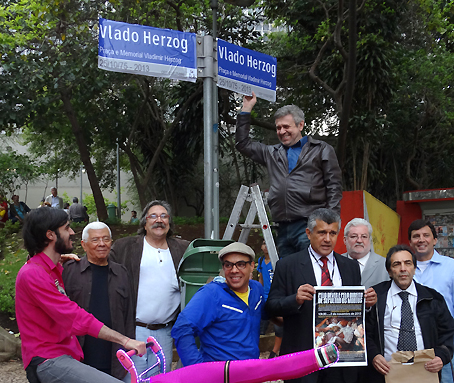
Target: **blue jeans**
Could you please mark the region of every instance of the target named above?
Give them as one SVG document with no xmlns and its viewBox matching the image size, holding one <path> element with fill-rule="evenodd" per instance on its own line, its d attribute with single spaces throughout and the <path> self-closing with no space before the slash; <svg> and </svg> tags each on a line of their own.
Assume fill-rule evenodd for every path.
<svg viewBox="0 0 454 383">
<path fill-rule="evenodd" d="M 94 368 L 78 361 L 68 355 L 64 355 L 57 358 L 49 359 L 42 363 L 37 368 L 37 374 L 41 382 L 42 383 L 119 383 L 121 381 Z"/>
<path fill-rule="evenodd" d="M 453 374 L 451 368 L 451 364 L 449 363 L 442 367 L 441 383 L 453 383 Z M 454 364 L 454 357 L 452 361 Z"/>
<path fill-rule="evenodd" d="M 306 233 L 307 223 L 307 219 L 300 219 L 300 220 L 289 222 L 279 222 L 279 225 L 277 229 L 277 235 L 276 244 L 278 249 L 279 257 L 282 258 L 286 256 L 303 250 L 308 248 L 310 244 L 309 240 Z"/>
<path fill-rule="evenodd" d="M 173 356 L 173 339 L 171 336 L 172 325 L 158 330 L 150 330 L 140 326 L 136 326 L 136 339 L 142 341 L 146 341 L 149 336 L 153 336 L 162 347 L 165 357 L 166 367 L 165 372 L 170 372 Z M 133 356 L 132 358 L 135 364 L 138 375 L 157 362 L 157 358 L 149 347 L 147 350 L 147 354 L 141 357 L 137 356 Z M 157 367 L 150 372 L 147 376 L 157 375 L 159 371 Z"/>
</svg>

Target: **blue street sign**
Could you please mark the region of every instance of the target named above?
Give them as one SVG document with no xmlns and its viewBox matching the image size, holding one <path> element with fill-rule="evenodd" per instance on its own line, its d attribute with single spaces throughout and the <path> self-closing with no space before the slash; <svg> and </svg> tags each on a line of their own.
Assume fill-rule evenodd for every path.
<svg viewBox="0 0 454 383">
<path fill-rule="evenodd" d="M 143 75 L 195 82 L 197 78 L 196 34 L 190 33 L 113 21 L 99 18 L 98 68 L 110 71 Z"/>
<path fill-rule="evenodd" d="M 276 101 L 276 72 L 277 62 L 276 58 L 271 56 L 234 45 L 220 39 L 217 39 L 218 78 L 217 86 L 222 88 L 246 95 L 251 95 L 253 90 L 256 96 L 272 102 Z"/>
</svg>

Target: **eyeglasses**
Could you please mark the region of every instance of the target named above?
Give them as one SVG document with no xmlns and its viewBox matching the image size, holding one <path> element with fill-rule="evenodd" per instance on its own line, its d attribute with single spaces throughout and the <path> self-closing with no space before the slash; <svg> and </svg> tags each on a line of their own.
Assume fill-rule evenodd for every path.
<svg viewBox="0 0 454 383">
<path fill-rule="evenodd" d="M 101 241 L 105 244 L 110 244 L 112 242 L 112 238 L 110 237 L 104 237 L 100 238 L 97 237 L 89 239 L 90 242 L 96 245 L 101 243 Z"/>
<path fill-rule="evenodd" d="M 355 241 L 359 238 L 364 241 L 369 239 L 370 238 L 369 236 L 364 234 L 359 236 L 360 235 L 354 234 L 353 235 L 349 235 L 348 238 Z"/>
<path fill-rule="evenodd" d="M 239 261 L 235 263 L 230 263 L 232 262 L 225 261 L 223 264 L 224 269 L 228 270 L 232 270 L 235 265 L 239 271 L 245 269 L 247 264 L 251 264 L 253 262 L 251 261 Z"/>
<path fill-rule="evenodd" d="M 158 215 L 154 213 L 147 216 L 146 215 L 146 219 L 157 220 L 159 216 L 162 220 L 166 220 L 169 219 L 170 216 L 167 214 L 163 213 L 159 215 Z"/>
</svg>

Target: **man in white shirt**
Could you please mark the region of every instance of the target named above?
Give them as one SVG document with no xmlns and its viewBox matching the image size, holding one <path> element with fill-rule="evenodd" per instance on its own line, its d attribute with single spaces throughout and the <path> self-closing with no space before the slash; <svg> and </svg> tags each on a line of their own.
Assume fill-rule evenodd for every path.
<svg viewBox="0 0 454 383">
<path fill-rule="evenodd" d="M 389 250 L 386 260 L 386 265 L 391 281 L 386 281 L 374 286 L 378 298 L 377 303 L 366 315 L 366 330 L 369 366 L 369 382 L 385 382 L 384 376 L 388 374 L 392 367 L 389 362 L 393 353 L 397 351 L 412 351 L 433 348 L 435 352 L 435 358 L 425 364 L 426 370 L 433 373 L 439 373 L 444 365 L 451 361 L 453 350 L 454 321 L 441 294 L 434 290 L 416 283 L 413 279 L 416 267 L 416 258 L 410 247 L 403 245 L 396 245 Z"/>
<path fill-rule="evenodd" d="M 172 218 L 170 205 L 165 201 L 155 200 L 147 204 L 142 213 L 137 236 L 123 238 L 116 241 L 111 248 L 110 259 L 125 266 L 131 276 L 133 288 L 132 294 L 134 314 L 136 327 L 136 339 L 146 340 L 148 336 L 154 336 L 163 349 L 166 360 L 166 372 L 170 371 L 173 353 L 173 340 L 171 336 L 171 330 L 180 309 L 181 298 L 177 276 L 177 267 L 190 242 L 172 237 Z M 155 364 L 157 360 L 150 349 L 142 358 L 133 357 L 138 374 Z"/>
<path fill-rule="evenodd" d="M 434 289 L 439 292 L 443 296 L 452 315 L 454 316 L 454 259 L 440 254 L 434 248 L 437 243 L 437 233 L 432 223 L 422 219 L 412 221 L 408 229 L 408 239 L 417 259 L 417 266 L 414 278 L 416 282 Z M 449 364 L 442 369 L 442 383 L 453 383 L 453 375 Z"/>
<path fill-rule="evenodd" d="M 376 253 L 371 250 L 372 226 L 367 220 L 360 218 L 354 218 L 345 226 L 344 233 L 344 240 L 347 250 L 343 255 L 348 257 L 357 261 L 360 267 L 361 277 L 361 283 L 367 288 L 384 281 L 389 280 L 389 276 L 386 270 L 385 263 L 385 258 Z"/>
<path fill-rule="evenodd" d="M 63 209 L 63 199 L 57 195 L 57 189 L 56 187 L 52 187 L 51 190 L 51 195 L 47 196 L 45 200 L 45 202 L 49 203 L 52 208 Z"/>
</svg>

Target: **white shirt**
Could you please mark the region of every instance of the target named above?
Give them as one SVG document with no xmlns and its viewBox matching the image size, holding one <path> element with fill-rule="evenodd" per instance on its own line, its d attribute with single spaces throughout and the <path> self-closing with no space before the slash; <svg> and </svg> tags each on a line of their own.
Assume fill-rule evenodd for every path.
<svg viewBox="0 0 454 383">
<path fill-rule="evenodd" d="M 143 323 L 152 324 L 166 324 L 176 318 L 176 311 L 180 303 L 180 293 L 174 265 L 169 249 L 157 249 L 148 244 L 144 236 L 144 243 L 140 269 L 137 304 L 136 311 L 136 320 Z"/>
<path fill-rule="evenodd" d="M 60 206 L 60 200 L 58 196 L 54 197 L 55 196 L 52 196 L 52 200 L 51 207 L 55 208 Z"/>
<path fill-rule="evenodd" d="M 397 347 L 401 320 L 401 313 L 402 299 L 398 294 L 402 291 L 393 280 L 387 295 L 386 306 L 384 320 L 385 357 L 386 361 L 390 361 L 393 353 L 397 351 Z M 409 293 L 408 298 L 413 314 L 415 331 L 417 344 L 417 349 L 420 350 L 424 349 L 424 345 L 420 325 L 416 315 L 417 291 L 413 280 L 411 284 L 405 291 Z"/>
<path fill-rule="evenodd" d="M 334 256 L 333 252 L 332 252 L 327 256 L 328 260 L 327 264 L 330 276 L 333 286 L 342 286 L 342 279 L 336 262 Z M 315 250 L 310 245 L 308 251 L 309 252 L 316 280 L 318 286 L 321 286 L 321 272 L 323 263 L 320 259 L 322 256 L 315 252 Z"/>
<path fill-rule="evenodd" d="M 365 256 L 359 259 L 355 259 L 358 263 L 360 267 L 360 270 L 361 274 L 362 274 L 364 270 L 368 260 L 369 260 L 370 256 L 370 252 L 368 252 Z M 347 257 L 351 259 L 354 259 L 348 254 L 347 253 Z"/>
</svg>

